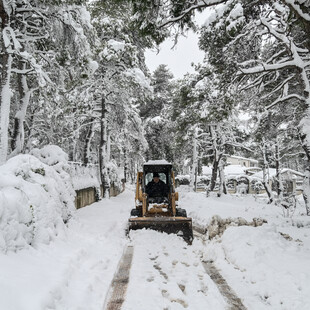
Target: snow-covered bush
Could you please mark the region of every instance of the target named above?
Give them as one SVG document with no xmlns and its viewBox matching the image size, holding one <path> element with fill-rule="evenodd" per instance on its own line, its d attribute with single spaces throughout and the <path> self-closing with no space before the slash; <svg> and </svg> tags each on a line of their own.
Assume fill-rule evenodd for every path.
<svg viewBox="0 0 310 310">
<path fill-rule="evenodd" d="M 264 186 L 262 182 L 260 180 L 256 179 L 252 179 L 250 184 L 251 188 L 254 192 L 258 194 L 263 190 L 264 190 Z"/>
<path fill-rule="evenodd" d="M 207 176 L 203 175 L 201 176 L 197 176 L 197 181 L 198 183 L 202 183 L 206 185 L 210 185 L 209 184 L 211 180 L 211 176 Z"/>
<path fill-rule="evenodd" d="M 70 177 L 68 173 L 67 155 L 57 146 L 47 146 L 42 149 L 34 149 L 30 155 L 21 154 L 14 157 L 7 161 L 4 165 L 0 166 L 0 252 L 14 251 L 21 249 L 30 245 L 35 246 L 41 243 L 47 244 L 56 236 L 63 233 L 65 229 L 65 224 L 75 210 L 74 203 L 75 194 Z"/>
<path fill-rule="evenodd" d="M 35 156 L 36 157 L 41 161 L 47 165 L 57 167 L 57 165 L 63 167 L 67 165 L 68 159 L 68 155 L 59 147 L 55 145 L 48 145 L 40 149 L 36 148 L 32 150 L 30 154 Z"/>
<path fill-rule="evenodd" d="M 190 176 L 188 175 L 178 175 L 175 177 L 176 185 L 176 186 L 183 185 L 189 185 L 190 183 Z"/>
<path fill-rule="evenodd" d="M 236 177 L 237 185 L 244 184 L 249 185 L 249 177 L 245 175 L 241 175 L 243 176 L 238 176 Z"/>
<path fill-rule="evenodd" d="M 237 181 L 235 177 L 229 177 L 228 179 L 227 177 L 226 184 L 227 189 L 231 190 L 235 190 L 236 189 L 236 185 Z"/>
<path fill-rule="evenodd" d="M 116 190 L 120 192 L 121 192 L 123 187 L 122 182 L 122 177 L 120 176 L 119 169 L 117 165 L 114 161 L 110 161 L 107 165 L 108 173 L 111 187 L 113 185 Z"/>
<path fill-rule="evenodd" d="M 100 186 L 99 165 L 89 164 L 86 166 L 81 163 L 75 162 L 69 162 L 70 168 L 70 174 L 73 184 L 75 190 L 78 190 L 90 187 L 98 188 L 99 190 Z"/>
</svg>

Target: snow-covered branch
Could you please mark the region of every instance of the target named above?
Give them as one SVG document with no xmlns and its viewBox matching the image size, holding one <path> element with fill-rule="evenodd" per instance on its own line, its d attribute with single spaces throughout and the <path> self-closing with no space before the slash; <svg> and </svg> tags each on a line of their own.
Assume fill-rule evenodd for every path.
<svg viewBox="0 0 310 310">
<path fill-rule="evenodd" d="M 273 107 L 278 104 L 292 99 L 296 99 L 304 102 L 306 101 L 306 98 L 296 94 L 292 94 L 282 97 L 280 97 L 274 101 L 273 102 L 273 103 L 266 107 L 267 110 L 271 109 Z"/>
<path fill-rule="evenodd" d="M 196 1 L 192 1 L 196 4 L 191 5 L 191 6 L 184 10 L 176 17 L 169 17 L 166 19 L 161 23 L 157 26 L 160 28 L 164 27 L 168 25 L 173 24 L 181 20 L 187 15 L 196 10 L 199 9 L 210 7 L 223 3 L 227 2 L 227 0 L 201 0 L 197 3 Z"/>
<path fill-rule="evenodd" d="M 297 14 L 302 18 L 307 21 L 310 22 L 310 15 L 309 11 L 310 7 L 309 2 L 305 1 L 298 3 L 298 1 L 292 0 L 283 0 L 285 3 L 292 7 Z M 302 4 L 304 7 L 304 8 L 308 10 L 308 12 L 304 12 L 302 9 Z"/>
</svg>

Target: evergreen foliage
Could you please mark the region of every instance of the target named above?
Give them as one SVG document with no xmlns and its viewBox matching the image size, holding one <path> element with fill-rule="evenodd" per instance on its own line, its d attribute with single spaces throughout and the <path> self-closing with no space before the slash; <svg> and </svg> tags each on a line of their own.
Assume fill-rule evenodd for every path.
<svg viewBox="0 0 310 310">
<path fill-rule="evenodd" d="M 129 178 L 145 159 L 165 159 L 176 164 L 179 172 L 190 166 L 192 177 L 203 163 L 212 163 L 214 167 L 213 186 L 226 154 L 231 154 L 255 157 L 266 167 L 310 168 L 310 6 L 308 1 L 275 0 L 247 0 L 213 1 L 157 0 L 135 1 L 112 0 L 102 1 L 69 0 L 63 1 L 0 0 L 1 26 L 0 56 L 1 76 L 0 164 L 14 156 L 48 144 L 57 144 L 69 154 L 70 161 L 100 162 L 102 178 L 109 181 L 109 168 L 116 164 L 125 166 Z M 176 37 L 190 29 L 197 30 L 194 20 L 195 12 L 210 9 L 208 20 L 201 29 L 199 46 L 205 53 L 205 62 L 197 65 L 195 73 L 176 81 L 166 65 L 160 65 L 151 76 L 146 67 L 144 56 L 145 49 L 159 44 L 170 35 Z M 310 184 L 304 194 L 310 198 Z M 240 120 L 246 114 L 247 121 Z"/>
</svg>

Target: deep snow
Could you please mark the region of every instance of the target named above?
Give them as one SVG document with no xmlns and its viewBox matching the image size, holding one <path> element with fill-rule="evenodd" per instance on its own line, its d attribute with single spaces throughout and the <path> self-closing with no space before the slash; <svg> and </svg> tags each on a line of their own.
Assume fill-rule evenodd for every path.
<svg viewBox="0 0 310 310">
<path fill-rule="evenodd" d="M 43 243 L 47 244 L 65 231 L 65 227 L 64 222 L 67 222 L 75 211 L 74 201 L 75 193 L 69 173 L 69 167 L 67 163 L 67 154 L 62 151 L 58 146 L 48 145 L 41 149 L 33 149 L 30 154 L 20 154 L 8 160 L 5 164 L 0 166 L 0 252 L 5 253 L 9 251 L 15 251 L 29 247 L 30 245 L 34 247 Z"/>
<path fill-rule="evenodd" d="M 266 204 L 266 199 L 259 199 L 255 200 L 253 196 L 236 196 L 228 195 L 221 198 L 214 196 L 205 198 L 203 193 L 187 193 L 181 195 L 182 207 L 186 206 L 195 223 L 201 226 L 207 226 L 211 215 L 218 215 L 223 218 L 234 218 L 241 217 L 249 221 L 255 218 L 263 218 L 269 222 L 260 227 L 242 226 L 231 226 L 224 233 L 222 237 L 216 238 L 209 242 L 203 252 L 203 259 L 213 261 L 229 284 L 237 293 L 248 309 L 310 309 L 310 271 L 308 264 L 310 257 L 310 218 L 304 215 L 305 209 L 300 201 L 297 205 L 297 209 L 292 217 L 288 218 L 283 216 L 284 212 L 280 207 Z"/>
<path fill-rule="evenodd" d="M 0 309 L 13 310 L 72 309 L 102 309 L 103 302 L 110 283 L 127 240 L 124 233 L 130 207 L 126 201 L 132 201 L 132 193 L 128 191 L 115 199 L 103 200 L 88 207 L 78 210 L 75 217 L 69 222 L 66 236 L 61 236 L 48 245 L 41 245 L 35 249 L 29 248 L 15 253 L 11 252 L 6 255 L 0 254 L 0 264 L 1 268 L 0 281 Z"/>
<path fill-rule="evenodd" d="M 305 310 L 310 308 L 310 271 L 308 267 L 310 256 L 310 218 L 300 214 L 305 211 L 300 206 L 292 218 L 284 218 L 281 209 L 249 196 L 205 197 L 204 193 L 191 193 L 184 186 L 180 191 L 180 206 L 187 209 L 195 224 L 206 227 L 214 214 L 222 218 L 243 217 L 249 221 L 256 217 L 264 218 L 269 222 L 259 227 L 240 226 L 228 227 L 222 236 L 204 242 L 196 238 L 190 247 L 180 237 L 147 230 L 130 232 L 130 239 L 125 236 L 126 223 L 130 210 L 134 204 L 134 194 L 132 190 L 127 190 L 117 197 L 100 201 L 77 211 L 75 216 L 69 221 L 66 233 L 55 238 L 49 245 L 41 244 L 36 247 L 0 255 L 0 309 L 12 310 L 71 309 L 102 309 L 112 279 L 126 244 L 134 245 L 134 255 L 126 299 L 123 305 L 123 310 L 138 309 L 189 309 L 193 310 L 208 309 L 226 309 L 226 303 L 213 282 L 203 269 L 201 260 L 212 260 L 226 280 L 248 309 L 272 309 Z M 292 239 L 286 238 L 281 234 L 288 234 Z"/>
</svg>

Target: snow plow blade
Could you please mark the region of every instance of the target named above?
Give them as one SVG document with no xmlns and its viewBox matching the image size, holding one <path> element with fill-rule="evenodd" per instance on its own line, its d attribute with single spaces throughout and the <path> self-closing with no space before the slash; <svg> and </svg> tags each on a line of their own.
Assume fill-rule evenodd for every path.
<svg viewBox="0 0 310 310">
<path fill-rule="evenodd" d="M 184 240 L 190 244 L 193 239 L 192 222 L 192 218 L 182 217 L 136 217 L 129 219 L 129 224 L 128 231 L 132 230 L 136 230 L 145 228 L 146 229 L 150 229 L 162 232 L 165 232 L 169 234 L 173 233 L 183 237 Z"/>
</svg>

